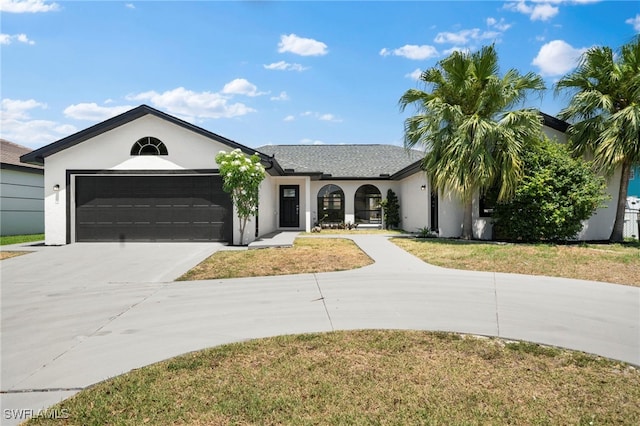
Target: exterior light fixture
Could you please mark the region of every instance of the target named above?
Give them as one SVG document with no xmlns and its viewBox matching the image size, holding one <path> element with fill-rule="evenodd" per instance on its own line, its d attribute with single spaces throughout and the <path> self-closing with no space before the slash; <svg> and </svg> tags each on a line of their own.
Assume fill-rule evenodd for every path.
<svg viewBox="0 0 640 426">
<path fill-rule="evenodd" d="M 53 191 L 58 192 L 60 190 L 60 186 L 61 185 L 57 184 L 53 186 Z"/>
<path fill-rule="evenodd" d="M 420 191 L 424 191 L 426 190 L 426 186 L 424 183 L 423 185 L 421 185 L 420 189 L 422 190 Z"/>
</svg>

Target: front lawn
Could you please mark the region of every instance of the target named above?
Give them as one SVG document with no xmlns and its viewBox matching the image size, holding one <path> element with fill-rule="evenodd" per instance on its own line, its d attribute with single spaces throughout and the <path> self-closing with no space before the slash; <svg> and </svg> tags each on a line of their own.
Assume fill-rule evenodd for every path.
<svg viewBox="0 0 640 426">
<path fill-rule="evenodd" d="M 167 360 L 100 383 L 55 406 L 48 411 L 69 414 L 62 423 L 72 425 L 224 425 L 228 424 L 297 425 L 315 424 L 332 425 L 346 424 L 443 425 L 455 424 L 580 425 L 640 425 L 640 373 L 637 368 L 586 354 L 526 343 L 434 332 L 410 331 L 345 331 L 328 333 L 277 337 L 221 346 Z M 37 419 L 28 424 L 61 424 L 59 420 Z"/>
<path fill-rule="evenodd" d="M 0 236 L 0 245 L 6 245 L 23 243 L 41 241 L 45 238 L 44 234 L 31 234 L 27 235 L 20 235 L 4 236 Z"/>
<path fill-rule="evenodd" d="M 300 238 L 295 240 L 293 248 L 271 248 L 235 251 L 219 251 L 214 254 L 178 279 L 180 281 L 279 275 L 339 271 L 358 268 L 373 263 L 371 259 L 350 240 L 335 238 Z"/>
<path fill-rule="evenodd" d="M 487 242 L 435 239 L 415 239 L 398 238 L 391 241 L 424 261 L 439 266 L 458 269 L 553 276 L 598 281 L 636 286 L 640 286 L 640 246 L 636 244 L 590 244 L 568 245 L 534 244 L 499 244 Z"/>
</svg>

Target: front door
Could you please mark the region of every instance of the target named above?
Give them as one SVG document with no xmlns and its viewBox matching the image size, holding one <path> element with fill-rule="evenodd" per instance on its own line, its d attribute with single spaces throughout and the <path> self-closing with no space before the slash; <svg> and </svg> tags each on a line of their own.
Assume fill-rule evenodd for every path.
<svg viewBox="0 0 640 426">
<path fill-rule="evenodd" d="M 282 185 L 280 188 L 280 220 L 279 227 L 292 227 L 299 228 L 299 185 Z"/>
</svg>

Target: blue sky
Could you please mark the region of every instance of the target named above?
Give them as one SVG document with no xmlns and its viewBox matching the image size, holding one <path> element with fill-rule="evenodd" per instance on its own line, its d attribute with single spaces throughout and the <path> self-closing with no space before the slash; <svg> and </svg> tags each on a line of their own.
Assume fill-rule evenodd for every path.
<svg viewBox="0 0 640 426">
<path fill-rule="evenodd" d="M 252 1 L 88 1 L 0 0 L 1 98 L 1 137 L 32 148 L 41 147 L 144 103 L 250 147 L 272 144 L 318 144 L 365 143 L 402 144 L 403 121 L 413 110 L 400 113 L 397 101 L 407 88 L 422 87 L 416 79 L 420 71 L 433 66 L 455 49 L 475 49 L 495 42 L 503 72 L 510 68 L 542 74 L 549 89 L 543 97 L 532 97 L 526 103 L 554 116 L 566 104 L 566 97 L 554 97 L 552 85 L 561 76 L 573 69 L 581 52 L 592 45 L 622 46 L 640 31 L 640 7 L 638 1 L 598 1 L 591 0 L 366 2 Z"/>
</svg>

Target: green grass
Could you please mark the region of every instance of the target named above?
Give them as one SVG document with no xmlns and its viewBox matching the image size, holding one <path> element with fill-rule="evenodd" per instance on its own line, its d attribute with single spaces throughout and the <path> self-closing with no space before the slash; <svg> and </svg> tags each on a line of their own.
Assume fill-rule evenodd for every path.
<svg viewBox="0 0 640 426">
<path fill-rule="evenodd" d="M 4 236 L 0 236 L 0 245 L 6 245 L 22 243 L 40 241 L 44 240 L 44 234 L 32 234 L 28 235 L 22 235 Z"/>
<path fill-rule="evenodd" d="M 438 332 L 404 331 L 347 331 L 270 338 L 222 346 L 173 358 L 100 383 L 59 404 L 55 409 L 70 414 L 64 424 L 136 425 L 149 424 L 160 425 L 285 424 L 290 425 L 333 424 L 424 424 L 428 425 L 463 424 L 561 424 L 640 425 L 640 372 L 632 366 L 582 353 L 524 343 Z M 54 420 L 36 419 L 28 424 L 61 424 Z"/>
<path fill-rule="evenodd" d="M 417 239 L 397 238 L 391 240 L 397 245 L 428 263 L 449 268 L 471 270 L 553 276 L 606 282 L 636 286 L 640 286 L 640 245 L 636 243 L 612 244 L 587 244 L 565 245 L 543 244 L 499 244 L 488 242 L 435 239 Z"/>
</svg>

